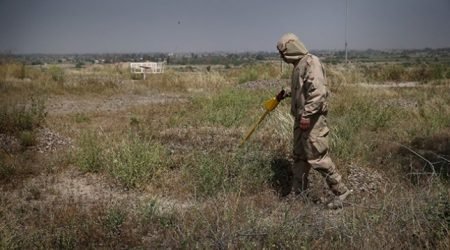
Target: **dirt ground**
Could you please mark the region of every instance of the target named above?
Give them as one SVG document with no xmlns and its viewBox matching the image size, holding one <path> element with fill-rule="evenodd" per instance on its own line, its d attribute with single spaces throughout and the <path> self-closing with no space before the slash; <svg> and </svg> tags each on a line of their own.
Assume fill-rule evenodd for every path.
<svg viewBox="0 0 450 250">
<path fill-rule="evenodd" d="M 194 205 L 193 201 L 180 200 L 176 197 L 165 197 L 161 194 L 132 190 L 123 190 L 116 185 L 106 176 L 80 172 L 76 166 L 70 166 L 68 169 L 36 176 L 26 181 L 21 188 L 7 191 L 11 196 L 20 200 L 20 196 L 24 196 L 26 200 L 30 199 L 35 203 L 62 202 L 69 199 L 78 201 L 82 204 L 86 204 L 86 209 L 91 204 L 99 201 L 112 202 L 118 202 L 122 200 L 127 200 L 132 203 L 153 198 L 157 199 L 169 208 L 181 208 Z M 166 93 L 156 93 L 147 95 L 136 95 L 126 94 L 103 97 L 57 96 L 50 97 L 47 102 L 47 111 L 51 121 L 77 114 L 99 113 L 111 117 L 133 108 L 145 109 L 162 104 L 181 103 L 188 101 L 185 95 Z M 243 132 L 239 130 L 208 127 L 201 127 L 197 128 L 179 128 L 160 129 L 159 134 L 160 138 L 168 143 L 168 147 L 172 154 L 182 154 L 200 146 L 219 146 L 225 151 L 230 152 L 234 150 L 238 140 L 232 138 L 240 138 Z M 344 173 L 346 177 L 346 182 L 354 192 L 353 197 L 369 197 L 372 193 L 383 192 L 383 176 L 375 170 L 368 169 L 355 165 L 350 167 L 350 173 Z M 65 136 L 47 127 L 38 130 L 37 145 L 29 148 L 28 150 L 38 152 L 43 157 L 54 154 L 61 150 L 66 150 L 75 148 L 74 138 Z M 311 175 L 314 192 L 323 198 L 320 202 L 324 202 L 332 197 L 322 177 L 317 173 L 313 171 Z M 274 80 L 252 81 L 239 86 L 243 88 L 257 89 L 278 86 L 278 81 Z M 21 150 L 18 141 L 13 137 L 0 134 L 0 143 L 4 149 L 15 150 Z M 277 196 L 276 191 L 272 194 Z"/>
</svg>

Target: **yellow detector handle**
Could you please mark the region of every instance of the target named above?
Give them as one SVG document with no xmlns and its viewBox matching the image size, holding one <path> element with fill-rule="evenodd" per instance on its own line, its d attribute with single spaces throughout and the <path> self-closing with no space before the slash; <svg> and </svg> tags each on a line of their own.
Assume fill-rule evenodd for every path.
<svg viewBox="0 0 450 250">
<path fill-rule="evenodd" d="M 274 97 L 264 102 L 264 107 L 267 111 L 271 111 L 275 109 L 279 103 L 279 101 L 275 98 L 277 97 Z"/>
<path fill-rule="evenodd" d="M 263 107 L 265 108 L 265 112 L 264 113 L 247 134 L 241 142 L 239 146 L 241 146 L 243 145 L 245 141 L 247 141 L 256 129 L 258 126 L 264 119 L 267 115 L 269 113 L 275 109 L 278 106 L 279 102 L 274 96 L 273 98 L 272 98 L 268 100 L 263 103 Z"/>
</svg>

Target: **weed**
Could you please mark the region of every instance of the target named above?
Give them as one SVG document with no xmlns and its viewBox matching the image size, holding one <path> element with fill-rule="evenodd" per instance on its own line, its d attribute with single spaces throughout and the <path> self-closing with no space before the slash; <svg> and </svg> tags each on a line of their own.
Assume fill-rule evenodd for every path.
<svg viewBox="0 0 450 250">
<path fill-rule="evenodd" d="M 98 172 L 105 168 L 105 153 L 100 142 L 100 138 L 96 133 L 92 132 L 87 132 L 82 134 L 79 143 L 79 148 L 76 152 L 76 161 L 78 165 L 82 171 L 91 172 Z"/>
<path fill-rule="evenodd" d="M 110 161 L 108 168 L 109 173 L 127 187 L 137 187 L 143 184 L 147 181 L 149 181 L 163 170 L 164 164 L 164 159 L 166 159 L 166 152 L 163 146 L 154 141 L 146 141 L 143 139 L 132 136 L 130 139 L 118 143 L 108 157 Z"/>
<path fill-rule="evenodd" d="M 108 211 L 104 219 L 104 225 L 110 237 L 115 237 L 121 234 L 121 229 L 126 217 L 126 213 L 122 210 L 118 208 L 113 208 L 109 210 Z"/>
<path fill-rule="evenodd" d="M 203 153 L 199 152 L 192 155 L 192 159 L 189 164 L 184 166 L 184 178 L 189 181 L 196 193 L 201 197 L 209 197 L 218 195 L 220 193 L 227 193 L 237 191 L 244 192 L 248 194 L 258 191 L 268 184 L 272 178 L 272 171 L 270 167 L 270 154 L 265 153 L 259 148 L 253 146 L 249 146 L 239 151 L 235 156 L 219 154 L 215 152 Z"/>
<path fill-rule="evenodd" d="M 15 174 L 16 170 L 13 164 L 10 163 L 5 161 L 3 158 L 0 158 L 0 180 L 6 180 L 6 181 L 10 180 L 13 175 Z"/>
<path fill-rule="evenodd" d="M 247 90 L 241 90 L 229 89 L 222 92 L 212 98 L 199 97 L 193 100 L 193 106 L 200 108 L 199 110 L 199 114 L 195 113 L 193 114 L 201 119 L 197 118 L 197 122 L 206 122 L 213 125 L 220 125 L 226 127 L 235 127 L 243 123 L 244 121 L 248 123 L 252 121 L 246 120 L 253 109 L 259 108 L 264 98 L 261 94 Z"/>
<path fill-rule="evenodd" d="M 215 195 L 223 190 L 228 190 L 231 188 L 230 183 L 227 179 L 232 177 L 233 173 L 227 168 L 231 167 L 222 159 L 213 155 L 199 154 L 194 156 L 194 163 L 185 166 L 185 171 L 186 179 L 191 179 L 190 183 L 194 186 L 196 192 L 201 195 L 207 196 L 211 196 Z"/>
<path fill-rule="evenodd" d="M 86 123 L 91 121 L 90 117 L 84 113 L 76 113 L 74 116 L 74 121 L 77 123 Z"/>
<path fill-rule="evenodd" d="M 15 102 L 6 103 L 0 107 L 0 133 L 14 134 L 26 130 L 31 131 L 36 128 L 40 126 L 44 123 L 45 118 L 47 114 L 45 110 L 45 103 L 43 99 L 39 98 L 31 97 L 31 103 L 27 104 L 23 104 Z"/>
<path fill-rule="evenodd" d="M 239 84 L 251 81 L 267 79 L 271 79 L 279 77 L 280 71 L 275 65 L 271 64 L 250 64 L 252 65 L 245 66 L 239 71 L 238 80 Z M 284 71 L 287 72 L 288 70 Z"/>
<path fill-rule="evenodd" d="M 312 248 L 326 249 L 355 248 L 369 249 L 398 248 L 448 249 L 449 208 L 448 203 L 448 178 L 438 178 L 425 168 L 423 158 L 399 152 L 395 143 L 403 143 L 436 165 L 436 174 L 447 169 L 450 101 L 445 79 L 438 87 L 431 83 L 421 88 L 399 89 L 363 88 L 349 83 L 421 79 L 428 82 L 445 74 L 441 69 L 432 69 L 433 65 L 362 64 L 336 65 L 327 70 L 332 89 L 329 120 L 333 159 L 337 162 L 343 177 L 351 174 L 354 181 L 348 183 L 355 191 L 342 210 L 330 212 L 307 200 L 279 200 L 273 189 L 283 194 L 290 192 L 290 162 L 286 156 L 291 150 L 293 120 L 289 115 L 288 99 L 269 115 L 250 141 L 240 148 L 234 148 L 234 143 L 261 114 L 261 103 L 268 98 L 267 90 L 233 89 L 228 85 L 239 82 L 239 76 L 261 79 L 278 77 L 278 65 L 261 66 L 234 67 L 227 72 L 173 72 L 150 76 L 145 80 L 129 81 L 129 75 L 104 68 L 89 69 L 89 65 L 74 72 L 64 70 L 64 84 L 58 84 L 44 71 L 31 82 L 20 81 L 20 66 L 14 74 L 4 65 L 0 65 L 0 87 L 13 93 L 40 90 L 64 95 L 68 93 L 86 94 L 96 89 L 107 95 L 110 89 L 128 94 L 130 90 L 180 92 L 193 88 L 206 90 L 194 93 L 189 102 L 172 105 L 146 105 L 141 108 L 113 113 L 91 119 L 85 114 L 51 116 L 52 121 L 62 119 L 61 123 L 50 123 L 54 129 L 67 129 L 65 124 L 72 124 L 66 133 L 82 130 L 74 156 L 75 163 L 84 171 L 109 175 L 130 190 L 125 194 L 112 188 L 103 193 L 96 188 L 104 185 L 76 182 L 93 191 L 92 195 L 67 197 L 51 187 L 61 187 L 60 172 L 45 170 L 48 165 L 67 166 L 67 162 L 51 160 L 61 155 L 35 154 L 32 150 L 0 154 L 0 181 L 2 190 L 0 197 L 0 249 L 37 249 L 154 248 L 213 248 L 260 249 L 283 248 L 293 249 Z M 18 101 L 2 106 L 2 132 L 18 136 L 42 125 L 39 115 L 19 119 L 17 113 L 31 113 L 31 105 L 21 105 Z M 375 167 L 383 181 L 381 188 L 366 192 L 359 188 L 370 184 L 370 178 L 361 178 Z M 325 195 L 327 191 L 312 172 L 311 188 Z M 84 127 L 100 125 L 104 128 L 102 134 L 86 131 Z M 345 170 L 348 163 L 360 165 L 360 174 Z M 156 197 L 163 196 L 164 200 L 151 199 L 140 206 L 135 206 L 150 195 Z M 103 204 L 117 201 L 126 202 L 120 206 Z M 411 183 L 411 174 L 424 181 Z M 34 73 L 27 67 L 25 73 L 28 78 Z M 90 78 L 88 85 L 81 82 Z M 95 83 L 105 83 L 100 88 Z"/>
<path fill-rule="evenodd" d="M 65 73 L 63 69 L 57 66 L 51 66 L 50 68 L 49 66 L 48 72 L 50 75 L 53 81 L 57 82 L 59 84 L 63 84 L 65 80 Z"/>
<path fill-rule="evenodd" d="M 24 147 L 34 146 L 36 143 L 36 139 L 35 135 L 32 131 L 28 130 L 24 130 L 19 133 L 19 138 L 20 144 Z"/>
<path fill-rule="evenodd" d="M 146 221 L 150 221 L 159 214 L 159 205 L 156 199 L 151 199 L 142 206 L 141 211 L 141 215 Z"/>
</svg>

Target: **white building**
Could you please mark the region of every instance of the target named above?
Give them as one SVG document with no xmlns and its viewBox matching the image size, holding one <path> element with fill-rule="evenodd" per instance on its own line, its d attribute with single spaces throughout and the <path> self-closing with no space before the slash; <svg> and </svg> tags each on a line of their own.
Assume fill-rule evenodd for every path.
<svg viewBox="0 0 450 250">
<path fill-rule="evenodd" d="M 130 63 L 130 69 L 131 73 L 136 74 L 143 74 L 143 78 L 145 79 L 146 74 L 164 73 L 166 63 L 165 61 L 163 62 L 150 62 L 134 63 Z"/>
</svg>

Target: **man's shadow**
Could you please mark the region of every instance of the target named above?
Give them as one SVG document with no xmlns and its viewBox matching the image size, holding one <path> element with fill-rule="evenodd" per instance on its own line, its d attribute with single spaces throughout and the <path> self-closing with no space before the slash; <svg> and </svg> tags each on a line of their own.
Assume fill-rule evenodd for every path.
<svg viewBox="0 0 450 250">
<path fill-rule="evenodd" d="M 291 192 L 292 184 L 292 180 L 293 174 L 291 170 L 291 163 L 287 159 L 279 157 L 280 158 L 276 158 L 272 159 L 271 163 L 271 167 L 273 174 L 271 181 L 272 186 L 277 192 L 280 197 L 282 197 L 286 196 Z"/>
</svg>

